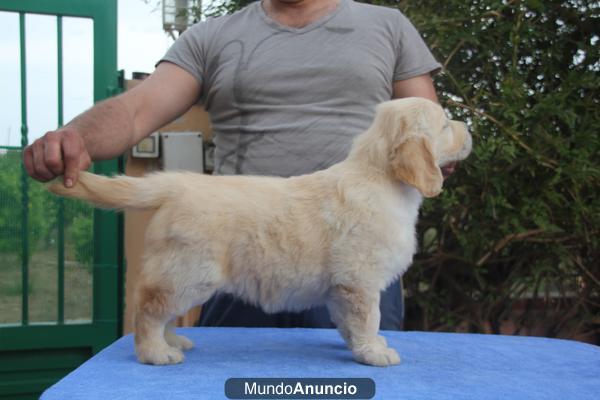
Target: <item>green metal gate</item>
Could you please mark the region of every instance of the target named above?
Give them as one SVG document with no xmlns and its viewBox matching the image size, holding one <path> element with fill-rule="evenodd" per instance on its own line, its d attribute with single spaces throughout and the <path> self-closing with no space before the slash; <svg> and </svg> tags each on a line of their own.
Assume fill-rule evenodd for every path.
<svg viewBox="0 0 600 400">
<path fill-rule="evenodd" d="M 16 282 L 12 282 L 21 292 L 20 301 L 21 305 L 20 322 L 0 324 L 0 398 L 14 399 L 37 398 L 42 391 L 117 338 L 121 332 L 123 276 L 122 219 L 115 213 L 89 209 L 89 219 L 93 224 L 93 249 L 90 265 L 92 311 L 88 321 L 70 321 L 65 315 L 65 289 L 65 247 L 71 248 L 69 238 L 65 239 L 65 213 L 70 207 L 61 199 L 54 199 L 56 206 L 47 208 L 57 212 L 48 219 L 54 219 L 56 242 L 56 258 L 48 261 L 56 271 L 56 314 L 46 322 L 32 321 L 29 315 L 31 291 L 30 273 L 32 238 L 30 214 L 35 211 L 30 196 L 39 184 L 27 177 L 21 162 L 21 151 L 28 143 L 27 84 L 26 63 L 26 15 L 31 14 L 42 14 L 56 17 L 58 60 L 58 123 L 63 124 L 63 64 L 62 45 L 63 17 L 87 18 L 93 21 L 93 97 L 95 102 L 119 93 L 121 86 L 116 64 L 117 0 L 1 0 L 0 10 L 19 14 L 20 30 L 21 93 L 21 146 L 0 148 L 0 156 L 5 164 L 14 169 L 21 194 L 20 203 L 13 200 L 0 204 L 0 211 L 12 213 L 18 221 L 13 231 L 4 232 L 4 238 L 16 238 L 19 249 L 9 249 L 16 256 L 0 258 L 0 268 L 20 268 L 20 289 Z M 122 171 L 121 160 L 94 163 L 93 169 L 95 173 L 108 174 Z M 4 301 L 0 290 L 0 303 Z M 0 231 L 0 242 L 3 237 Z"/>
</svg>

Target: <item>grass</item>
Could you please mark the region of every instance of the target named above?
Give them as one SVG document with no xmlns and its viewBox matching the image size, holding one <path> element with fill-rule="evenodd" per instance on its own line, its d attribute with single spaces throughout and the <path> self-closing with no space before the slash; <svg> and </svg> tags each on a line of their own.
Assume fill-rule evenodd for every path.
<svg viewBox="0 0 600 400">
<path fill-rule="evenodd" d="M 30 255 L 28 291 L 29 295 L 29 322 L 52 322 L 57 320 L 58 310 L 58 272 L 56 249 L 46 249 L 37 251 Z M 65 321 L 72 321 L 91 320 L 92 314 L 92 273 L 90 267 L 74 261 L 74 257 L 68 256 L 74 252 L 67 250 L 65 264 Z M 0 253 L 0 323 L 20 323 L 22 308 L 22 280 L 20 255 L 13 253 Z"/>
</svg>

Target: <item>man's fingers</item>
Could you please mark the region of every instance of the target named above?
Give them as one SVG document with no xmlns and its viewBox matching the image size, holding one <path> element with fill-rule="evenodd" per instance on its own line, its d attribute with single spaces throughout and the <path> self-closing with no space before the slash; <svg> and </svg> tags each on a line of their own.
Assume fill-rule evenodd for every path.
<svg viewBox="0 0 600 400">
<path fill-rule="evenodd" d="M 441 168 L 442 174 L 445 179 L 452 175 L 455 172 L 458 165 L 458 163 L 456 162 L 452 162 L 446 165 Z"/>
<path fill-rule="evenodd" d="M 83 151 L 81 142 L 71 135 L 64 135 L 62 139 L 62 149 L 64 164 L 64 185 L 67 187 L 72 187 L 77 181 L 81 164 L 80 159 L 82 156 Z"/>
<path fill-rule="evenodd" d="M 35 172 L 36 178 L 42 181 L 48 181 L 54 178 L 56 176 L 46 167 L 45 160 L 45 152 L 44 147 L 42 141 L 38 139 L 32 146 L 33 156 L 33 168 Z"/>
<path fill-rule="evenodd" d="M 55 177 L 64 173 L 64 168 L 62 156 L 61 145 L 61 139 L 59 134 L 53 133 L 48 133 L 44 139 L 44 154 L 45 164 L 48 169 L 52 172 Z"/>
<path fill-rule="evenodd" d="M 48 181 L 60 175 L 64 175 L 64 182 L 65 186 L 70 187 L 76 183 L 80 170 L 88 168 L 91 163 L 90 157 L 86 149 L 82 138 L 77 132 L 67 129 L 60 130 L 46 133 L 42 138 L 38 139 L 25 149 L 23 153 L 23 160 L 26 171 L 33 178 L 40 181 Z"/>
<path fill-rule="evenodd" d="M 86 170 L 91 166 L 92 162 L 88 152 L 87 151 L 83 151 L 80 157 L 79 162 L 79 171 Z"/>
</svg>

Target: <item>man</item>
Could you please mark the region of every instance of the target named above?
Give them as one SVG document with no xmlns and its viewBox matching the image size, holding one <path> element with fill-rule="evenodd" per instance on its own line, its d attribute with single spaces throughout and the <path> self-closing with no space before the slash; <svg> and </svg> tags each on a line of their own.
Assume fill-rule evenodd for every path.
<svg viewBox="0 0 600 400">
<path fill-rule="evenodd" d="M 64 173 L 64 185 L 71 186 L 77 179 L 78 171 L 88 168 L 92 161 L 112 158 L 124 152 L 149 134 L 186 111 L 194 103 L 201 102 L 210 114 L 215 136 L 215 173 L 293 176 L 324 169 L 344 159 L 348 152 L 353 138 L 369 126 L 378 103 L 394 98 L 414 96 L 438 101 L 430 76 L 440 68 L 411 23 L 397 10 L 357 3 L 351 0 L 264 0 L 251 4 L 237 13 L 195 24 L 181 36 L 158 64 L 154 73 L 135 89 L 97 105 L 57 131 L 50 132 L 25 149 L 24 160 L 28 173 L 35 179 L 46 181 Z M 324 307 L 297 314 L 287 313 L 271 315 L 227 297 L 217 296 L 205 305 L 200 322 L 205 325 L 252 326 L 302 326 L 325 327 L 333 326 Z M 382 329 L 401 329 L 403 309 L 400 283 L 394 283 L 382 296 Z"/>
</svg>

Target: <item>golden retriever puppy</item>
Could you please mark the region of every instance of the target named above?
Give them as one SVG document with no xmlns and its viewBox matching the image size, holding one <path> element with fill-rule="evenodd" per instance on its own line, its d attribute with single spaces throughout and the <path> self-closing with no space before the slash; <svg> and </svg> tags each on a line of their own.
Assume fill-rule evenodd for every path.
<svg viewBox="0 0 600 400">
<path fill-rule="evenodd" d="M 325 170 L 298 177 L 213 176 L 184 172 L 155 173 L 143 178 L 123 177 L 108 178 L 83 172 L 77 184 L 69 190 L 56 181 L 48 189 L 60 195 L 87 200 L 103 208 L 156 209 L 146 234 L 143 272 L 137 287 L 135 311 L 135 345 L 139 362 L 154 364 L 172 364 L 184 361 L 183 350 L 192 348 L 191 341 L 172 332 L 168 323 L 194 305 L 202 304 L 218 291 L 232 294 L 269 312 L 302 310 L 325 303 L 339 331 L 358 362 L 381 367 L 399 363 L 399 356 L 378 333 L 380 292 L 407 270 L 416 250 L 415 224 L 422 198 L 436 196 L 442 189 L 443 179 L 440 166 L 466 158 L 471 149 L 471 139 L 465 124 L 448 120 L 442 108 L 428 99 L 408 98 L 379 104 L 372 127 L 356 138 L 348 158 Z"/>
</svg>

